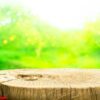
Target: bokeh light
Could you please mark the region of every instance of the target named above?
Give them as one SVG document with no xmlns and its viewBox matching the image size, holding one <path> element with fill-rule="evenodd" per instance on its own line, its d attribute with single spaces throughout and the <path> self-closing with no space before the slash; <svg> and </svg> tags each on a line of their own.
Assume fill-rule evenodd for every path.
<svg viewBox="0 0 100 100">
<path fill-rule="evenodd" d="M 99 0 L 69 0 L 71 1 L 65 0 L 12 0 L 3 0 L 1 1 L 0 2 L 0 69 L 33 68 L 70 68 L 68 67 L 75 68 L 100 68 L 100 15 L 100 11 Z"/>
</svg>

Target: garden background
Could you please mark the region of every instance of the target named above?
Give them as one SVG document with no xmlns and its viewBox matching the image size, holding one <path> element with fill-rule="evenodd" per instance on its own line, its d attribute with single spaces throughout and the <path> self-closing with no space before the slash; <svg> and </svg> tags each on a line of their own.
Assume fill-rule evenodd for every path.
<svg viewBox="0 0 100 100">
<path fill-rule="evenodd" d="M 44 21 L 40 18 L 37 16 L 33 15 L 30 11 L 26 10 L 25 11 L 23 7 L 16 5 L 7 4 L 5 5 L 0 6 L 0 69 L 8 69 L 29 68 L 100 68 L 100 19 L 98 18 L 93 22 L 87 22 L 85 23 L 83 28 L 81 29 L 70 29 L 62 30 Z"/>
</svg>

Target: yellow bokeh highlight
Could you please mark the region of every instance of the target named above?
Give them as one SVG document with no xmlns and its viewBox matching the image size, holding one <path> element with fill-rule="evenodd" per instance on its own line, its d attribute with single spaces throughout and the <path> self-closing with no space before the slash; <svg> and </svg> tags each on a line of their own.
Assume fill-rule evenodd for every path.
<svg viewBox="0 0 100 100">
<path fill-rule="evenodd" d="M 14 41 L 15 40 L 15 36 L 10 36 L 9 39 L 10 41 Z"/>
<path fill-rule="evenodd" d="M 27 42 L 31 42 L 33 41 L 29 38 L 28 37 Z"/>
<path fill-rule="evenodd" d="M 33 43 L 32 39 L 28 38 L 27 41 L 28 44 L 32 44 Z"/>
<path fill-rule="evenodd" d="M 9 42 L 7 40 L 3 40 L 3 44 L 7 44 Z"/>
</svg>

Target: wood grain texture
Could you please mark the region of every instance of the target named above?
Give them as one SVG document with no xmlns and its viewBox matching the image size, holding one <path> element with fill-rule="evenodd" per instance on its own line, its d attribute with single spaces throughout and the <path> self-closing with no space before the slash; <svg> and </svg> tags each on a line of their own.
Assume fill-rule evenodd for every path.
<svg viewBox="0 0 100 100">
<path fill-rule="evenodd" d="M 10 70 L 0 71 L 0 96 L 7 96 L 8 100 L 100 100 L 100 70 L 98 69 L 99 70 L 93 69 L 95 70 L 76 69 L 20 69 L 22 70 L 17 69 L 15 70 Z"/>
</svg>

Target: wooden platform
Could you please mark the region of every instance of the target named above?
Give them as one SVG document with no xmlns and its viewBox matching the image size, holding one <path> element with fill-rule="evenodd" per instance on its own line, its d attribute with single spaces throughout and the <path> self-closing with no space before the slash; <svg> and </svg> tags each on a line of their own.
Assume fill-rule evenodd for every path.
<svg viewBox="0 0 100 100">
<path fill-rule="evenodd" d="M 92 69 L 93 70 L 73 69 L 20 69 L 22 70 L 17 69 L 15 70 L 10 70 L 0 71 L 0 96 L 7 96 L 8 100 L 100 100 L 100 70 Z"/>
</svg>

